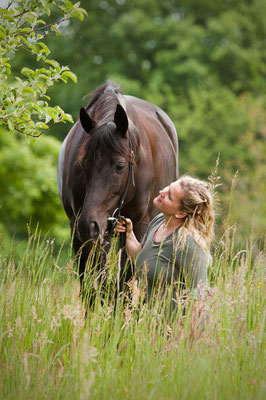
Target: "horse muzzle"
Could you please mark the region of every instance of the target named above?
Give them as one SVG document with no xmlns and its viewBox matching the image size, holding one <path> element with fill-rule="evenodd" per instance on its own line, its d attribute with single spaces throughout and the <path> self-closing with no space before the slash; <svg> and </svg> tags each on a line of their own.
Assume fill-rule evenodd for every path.
<svg viewBox="0 0 266 400">
<path fill-rule="evenodd" d="M 78 235 L 80 239 L 83 243 L 90 240 L 95 241 L 99 239 L 100 239 L 100 229 L 99 225 L 96 221 L 92 220 L 88 222 L 85 222 L 81 220 L 79 220 L 77 226 Z"/>
</svg>

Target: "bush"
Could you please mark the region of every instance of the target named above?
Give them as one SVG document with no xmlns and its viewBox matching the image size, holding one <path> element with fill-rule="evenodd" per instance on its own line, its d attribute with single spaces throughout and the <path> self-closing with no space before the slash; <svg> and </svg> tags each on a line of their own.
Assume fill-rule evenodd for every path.
<svg viewBox="0 0 266 400">
<path fill-rule="evenodd" d="M 27 230 L 26 225 L 30 222 L 33 227 L 38 223 L 41 230 L 57 237 L 60 241 L 64 238 L 69 236 L 69 232 L 67 228 L 67 220 L 62 207 L 57 190 L 56 175 L 56 165 L 60 147 L 60 142 L 54 138 L 46 136 L 46 137 L 33 143 L 33 141 L 27 142 L 23 136 L 19 135 L 11 135 L 6 131 L 2 129 L 0 132 L 0 190 L 1 194 L 0 203 L 0 209 L 1 231 L 11 237 L 16 234 L 16 237 L 23 239 L 27 236 Z"/>
</svg>

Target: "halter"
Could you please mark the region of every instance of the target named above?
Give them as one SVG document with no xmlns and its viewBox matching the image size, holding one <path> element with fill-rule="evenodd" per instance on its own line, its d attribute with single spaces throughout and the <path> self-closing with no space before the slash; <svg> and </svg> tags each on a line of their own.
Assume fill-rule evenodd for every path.
<svg viewBox="0 0 266 400">
<path fill-rule="evenodd" d="M 130 184 L 132 182 L 133 187 L 135 187 L 134 170 L 134 166 L 135 156 L 133 149 L 132 141 L 130 136 L 128 134 L 129 142 L 130 156 L 129 161 L 129 165 L 127 181 L 125 189 L 119 203 L 119 205 L 114 211 L 111 217 L 108 218 L 108 226 L 107 231 L 112 235 L 114 231 L 116 224 L 119 219 L 123 219 L 125 218 L 121 216 L 121 211 L 123 207 L 126 197 L 127 196 Z"/>
</svg>

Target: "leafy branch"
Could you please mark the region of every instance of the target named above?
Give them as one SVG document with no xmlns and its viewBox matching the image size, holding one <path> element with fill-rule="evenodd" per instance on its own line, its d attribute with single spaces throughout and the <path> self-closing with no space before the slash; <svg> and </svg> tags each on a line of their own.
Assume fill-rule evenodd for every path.
<svg viewBox="0 0 266 400">
<path fill-rule="evenodd" d="M 43 0 L 39 1 L 33 0 L 21 0 L 17 2 L 10 2 L 6 8 L 0 8 L 0 66 L 1 70 L 0 85 L 0 124 L 8 128 L 10 132 L 17 131 L 24 135 L 37 138 L 55 124 L 68 121 L 73 122 L 72 116 L 64 112 L 59 106 L 49 107 L 50 98 L 46 94 L 49 87 L 60 81 L 67 83 L 69 79 L 76 82 L 78 77 L 67 66 L 62 66 L 55 60 L 49 58 L 50 51 L 46 44 L 42 41 L 45 36 L 52 34 L 61 35 L 60 25 L 73 17 L 83 20 L 86 11 L 80 7 L 80 1 L 74 4 L 69 0 Z M 19 49 L 30 52 L 43 66 L 34 70 L 26 67 L 22 69 L 20 76 L 13 76 L 11 64 L 13 59 Z M 50 15 L 52 9 L 58 13 L 64 14 L 57 21 L 48 24 L 43 18 Z"/>
</svg>

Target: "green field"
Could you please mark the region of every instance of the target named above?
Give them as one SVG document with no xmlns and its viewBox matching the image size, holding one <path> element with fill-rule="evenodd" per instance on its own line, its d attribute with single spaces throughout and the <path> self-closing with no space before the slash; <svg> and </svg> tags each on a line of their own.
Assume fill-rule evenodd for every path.
<svg viewBox="0 0 266 400">
<path fill-rule="evenodd" d="M 263 311 L 263 253 L 258 250 L 258 243 L 248 243 L 244 249 L 235 253 L 232 249 L 233 238 L 230 228 L 216 245 L 212 265 L 209 270 L 210 289 L 203 303 L 204 310 L 199 310 L 201 317 L 195 320 L 191 318 L 191 304 L 186 306 L 187 312 L 183 317 L 181 305 L 173 320 L 167 319 L 161 306 L 163 302 L 156 297 L 153 307 L 143 304 L 143 290 L 132 284 L 129 289 L 131 296 L 124 296 L 114 310 L 113 290 L 115 286 L 117 257 L 116 251 L 111 252 L 108 269 L 106 273 L 109 301 L 101 302 L 98 294 L 95 307 L 85 319 L 85 310 L 79 298 L 79 283 L 73 258 L 61 261 L 60 254 L 55 255 L 53 240 L 41 240 L 39 232 L 29 233 L 28 246 L 21 260 L 15 261 L 16 247 L 7 256 L 1 258 L 1 345 L 0 349 L 1 371 L 0 377 L 1 399 L 210 399 L 262 399 L 265 394 L 263 343 L 264 316 Z M 100 293 L 100 277 L 94 277 L 88 284 L 88 292 L 94 287 Z"/>
</svg>

